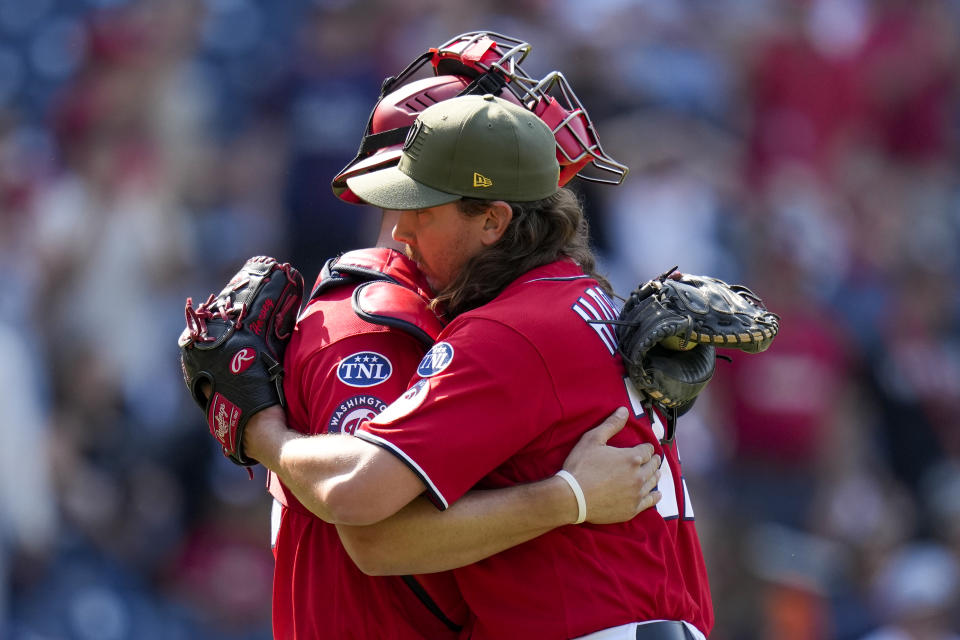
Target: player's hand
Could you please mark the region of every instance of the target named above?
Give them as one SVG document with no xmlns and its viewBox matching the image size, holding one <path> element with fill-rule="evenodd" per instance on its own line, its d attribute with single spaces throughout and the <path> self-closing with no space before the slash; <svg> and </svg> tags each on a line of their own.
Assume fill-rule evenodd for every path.
<svg viewBox="0 0 960 640">
<path fill-rule="evenodd" d="M 286 417 L 283 409 L 278 404 L 262 410 L 251 416 L 243 435 L 243 446 L 246 451 L 260 450 L 260 456 L 264 451 L 264 446 L 269 447 L 269 441 L 279 433 L 287 430 Z M 212 386 L 205 381 L 200 384 L 201 393 L 208 398 L 212 392 Z"/>
<path fill-rule="evenodd" d="M 640 512 L 655 505 L 661 498 L 660 492 L 654 490 L 660 477 L 659 469 L 661 462 L 652 445 L 647 443 L 628 448 L 607 446 L 606 442 L 625 426 L 628 414 L 626 409 L 620 408 L 596 427 L 585 433 L 564 462 L 563 468 L 576 478 L 584 493 L 587 509 L 586 521 L 598 524 L 605 524 L 627 521 Z"/>
</svg>

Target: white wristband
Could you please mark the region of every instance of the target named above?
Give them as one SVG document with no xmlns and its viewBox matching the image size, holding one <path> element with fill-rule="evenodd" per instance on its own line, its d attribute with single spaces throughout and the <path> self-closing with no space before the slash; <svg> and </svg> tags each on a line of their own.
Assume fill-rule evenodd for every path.
<svg viewBox="0 0 960 640">
<path fill-rule="evenodd" d="M 567 482 L 574 493 L 577 501 L 578 511 L 578 517 L 574 524 L 579 524 L 585 521 L 586 517 L 586 500 L 582 488 L 574 476 L 565 470 L 560 470 L 555 474 Z"/>
</svg>

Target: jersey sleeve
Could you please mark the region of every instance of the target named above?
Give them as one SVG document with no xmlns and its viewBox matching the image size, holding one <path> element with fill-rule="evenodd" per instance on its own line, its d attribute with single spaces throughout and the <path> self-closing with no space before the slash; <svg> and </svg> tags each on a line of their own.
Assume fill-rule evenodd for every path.
<svg viewBox="0 0 960 640">
<path fill-rule="evenodd" d="M 423 481 L 431 498 L 439 508 L 444 509 L 536 437 L 559 417 L 560 410 L 549 374 L 539 353 L 522 335 L 498 322 L 476 318 L 448 332 L 424 357 L 418 366 L 413 385 L 383 412 L 362 426 L 357 435 L 389 450 L 407 464 Z"/>
<path fill-rule="evenodd" d="M 359 424 L 381 412 L 404 391 L 424 351 L 423 346 L 412 337 L 400 331 L 390 330 L 349 336 L 314 353 L 303 365 L 300 386 L 301 400 L 305 410 L 310 433 L 354 433 Z"/>
</svg>

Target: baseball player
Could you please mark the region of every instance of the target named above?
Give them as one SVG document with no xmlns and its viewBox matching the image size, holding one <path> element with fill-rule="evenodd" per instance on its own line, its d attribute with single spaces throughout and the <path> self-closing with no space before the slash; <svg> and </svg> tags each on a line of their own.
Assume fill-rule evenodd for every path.
<svg viewBox="0 0 960 640">
<path fill-rule="evenodd" d="M 274 636 L 280 638 L 315 637 L 322 632 L 338 637 L 435 638 L 454 637 L 465 621 L 466 611 L 451 573 L 373 578 L 363 574 L 345 552 L 336 527 L 319 519 L 274 477 L 270 488 L 283 507 L 277 514 L 273 548 L 276 560 L 273 611 Z M 399 396 L 423 355 L 425 347 L 411 332 L 359 320 L 350 303 L 359 288 L 362 294 L 377 287 L 352 282 L 324 289 L 306 308 L 286 354 L 287 423 L 302 433 L 353 433 L 358 425 L 386 407 L 388 402 Z M 404 572 L 441 570 L 473 562 L 553 527 L 575 521 L 578 512 L 566 486 L 555 481 L 533 484 L 512 495 L 478 494 L 464 500 L 457 510 L 440 515 L 430 504 L 411 504 L 405 513 L 389 520 L 380 535 L 390 539 L 378 550 L 404 566 Z M 337 261 L 333 274 L 349 273 L 351 266 L 373 270 L 402 284 L 373 279 L 374 284 L 384 283 L 380 312 L 401 323 L 417 317 L 397 311 L 410 299 L 399 287 L 426 292 L 425 283 L 409 258 L 380 242 L 378 248 L 348 253 Z M 636 466 L 625 459 L 603 456 L 603 451 L 591 449 L 573 472 L 592 485 L 587 494 L 603 492 L 616 479 L 635 472 Z M 626 519 L 657 498 L 652 495 L 641 505 L 635 495 L 651 490 L 655 480 L 640 488 L 654 473 L 656 457 L 630 485 L 635 507 L 618 498 L 615 510 L 590 514 L 593 519 Z M 385 228 L 393 228 L 393 216 L 385 216 Z M 639 452 L 648 461 L 653 450 Z M 323 589 L 319 604 L 317 589 Z"/>
<path fill-rule="evenodd" d="M 472 638 L 704 638 L 713 625 L 712 605 L 691 503 L 683 480 L 675 441 L 664 431 L 662 418 L 643 402 L 625 376 L 610 322 L 618 316 L 606 282 L 596 274 L 580 205 L 569 191 L 559 188 L 553 131 L 528 111 L 492 95 L 455 97 L 422 111 L 406 139 L 398 165 L 347 179 L 348 188 L 363 201 L 400 214 L 394 233 L 437 293 L 435 303 L 450 320 L 419 364 L 408 391 L 370 420 L 360 421 L 353 438 L 304 437 L 287 429 L 275 411 L 265 410 L 250 420 L 243 440 L 248 453 L 274 471 L 314 511 L 330 522 L 364 525 L 391 517 L 424 492 L 440 510 L 451 507 L 472 487 L 502 488 L 538 480 L 559 470 L 586 425 L 604 418 L 610 405 L 630 405 L 628 427 L 611 438 L 611 444 L 628 447 L 649 443 L 663 459 L 660 504 L 623 523 L 561 527 L 453 572 L 469 610 L 467 625 Z M 398 570 L 369 549 L 387 541 L 352 534 L 360 529 L 340 527 L 344 541 L 368 572 L 393 573 Z M 591 507 L 574 475 L 560 472 L 578 501 L 578 522 L 587 518 Z"/>
<path fill-rule="evenodd" d="M 567 484 L 557 478 L 504 491 L 472 493 L 442 515 L 424 499 L 413 501 L 403 512 L 372 527 L 350 528 L 353 541 L 364 549 L 366 561 L 375 553 L 385 557 L 398 574 L 432 572 L 428 575 L 367 576 L 351 561 L 336 527 L 316 517 L 312 497 L 270 473 L 269 489 L 276 498 L 272 530 L 275 567 L 273 602 L 273 630 L 275 638 L 454 638 L 470 618 L 452 574 L 443 570 L 468 564 L 577 519 L 579 514 Z M 327 263 L 301 316 L 284 358 L 288 424 L 299 433 L 353 434 L 360 424 L 376 415 L 404 391 L 424 353 L 443 326 L 425 304 L 433 294 L 428 282 L 390 234 L 401 213 L 386 212 L 376 248 L 350 252 Z M 607 422 L 568 459 L 566 467 L 580 479 L 591 506 L 589 519 L 600 522 L 624 520 L 657 501 L 655 469 L 659 461 L 649 444 L 628 457 L 628 450 L 599 446 L 623 420 Z M 382 134 L 410 127 L 410 104 L 429 104 L 467 90 L 472 80 L 462 75 L 442 75 L 404 85 L 382 97 L 372 115 L 366 143 L 358 157 L 335 180 L 340 198 L 357 201 L 345 184 L 347 179 L 398 160 L 401 143 L 374 148 L 369 146 L 390 141 Z M 508 66 L 499 48 L 505 38 L 499 35 L 497 69 Z M 473 49 L 492 46 L 472 34 Z M 450 61 L 449 45 L 438 48 L 443 61 Z"/>
</svg>

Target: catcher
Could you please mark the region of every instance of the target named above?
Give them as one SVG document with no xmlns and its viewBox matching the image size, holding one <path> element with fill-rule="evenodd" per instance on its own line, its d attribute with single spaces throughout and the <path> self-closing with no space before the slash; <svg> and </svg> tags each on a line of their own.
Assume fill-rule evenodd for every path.
<svg viewBox="0 0 960 640">
<path fill-rule="evenodd" d="M 401 392 L 442 325 L 427 307 L 431 287 L 390 237 L 397 215 L 386 215 L 377 248 L 350 252 L 327 263 L 290 338 L 303 292 L 302 281 L 292 268 L 267 258 L 253 258 L 220 294 L 196 307 L 188 300 L 187 326 L 181 338 L 185 382 L 207 417 L 211 432 L 231 460 L 244 466 L 256 463 L 243 452 L 243 434 L 251 416 L 271 404 L 285 405 L 290 425 L 304 433 L 352 433 L 361 422 L 377 414 Z M 654 488 L 659 461 L 648 444 L 625 450 L 602 445 L 625 422 L 623 414 L 585 435 L 563 466 L 583 487 L 580 500 L 558 476 L 530 485 L 469 494 L 445 512 L 438 512 L 423 498 L 379 525 L 350 532 L 385 537 L 373 547 L 408 571 L 436 571 L 469 563 L 561 525 L 584 520 L 604 522 L 628 519 L 660 499 Z M 276 499 L 273 538 L 275 559 L 273 622 L 275 637 L 450 638 L 470 619 L 450 573 L 374 578 L 364 575 L 347 554 L 336 528 L 312 514 L 312 497 L 285 485 L 271 472 L 269 487 Z M 346 186 L 346 178 L 396 163 L 413 117 L 405 105 L 445 100 L 464 92 L 500 86 L 500 93 L 555 120 L 557 152 L 570 178 L 588 166 L 602 179 L 617 183 L 627 171 L 603 154 L 588 117 L 558 73 L 541 81 L 529 78 L 519 66 L 530 45 L 498 34 L 469 33 L 428 52 L 383 88 L 385 93 L 374 110 L 358 156 L 335 178 L 334 189 L 343 199 L 357 199 Z M 431 63 L 437 75 L 421 80 L 410 80 L 416 66 Z M 573 98 L 553 98 L 544 88 L 560 85 Z M 284 369 L 282 390 L 276 386 Z"/>
<path fill-rule="evenodd" d="M 399 508 L 424 488 L 445 507 L 448 503 L 445 496 L 457 497 L 457 491 L 462 492 L 465 473 L 478 473 L 478 466 L 491 456 L 501 456 L 495 451 L 507 446 L 516 436 L 511 430 L 520 427 L 540 429 L 509 414 L 511 409 L 520 409 L 521 405 L 511 402 L 490 410 L 498 416 L 488 427 L 496 427 L 506 436 L 504 440 L 487 439 L 472 445 L 473 458 L 455 457 L 451 459 L 442 456 L 442 447 L 459 447 L 470 431 L 455 434 L 447 429 L 447 440 L 424 439 L 423 434 L 391 426 L 411 422 L 419 430 L 441 425 L 455 426 L 477 422 L 476 403 L 480 397 L 512 397 L 523 385 L 509 387 L 509 382 L 487 375 L 479 377 L 470 369 L 483 360 L 481 371 L 504 371 L 505 363 L 522 364 L 512 356 L 520 346 L 512 333 L 496 328 L 508 325 L 482 324 L 486 332 L 496 334 L 501 340 L 481 340 L 484 349 L 470 349 L 467 345 L 478 338 L 468 330 L 469 319 L 444 328 L 445 341 L 437 344 L 421 362 L 417 373 L 424 379 L 383 413 L 361 424 L 366 443 L 353 439 L 341 440 L 292 438 L 272 426 L 259 426 L 254 449 L 269 459 L 270 467 L 280 471 L 296 485 L 318 472 L 316 484 L 311 480 L 304 491 L 297 494 L 304 500 L 314 500 L 310 507 L 334 519 L 359 522 L 379 520 L 381 516 L 375 517 L 367 514 L 390 514 L 385 510 Z M 510 591 L 510 599 L 518 601 L 530 600 L 531 606 L 520 607 L 525 612 L 522 619 L 510 616 L 509 612 L 496 607 L 491 608 L 490 591 L 476 589 L 480 576 L 489 575 L 489 571 L 512 573 L 519 566 L 530 566 L 540 554 L 530 555 L 531 547 L 523 553 L 513 553 L 485 564 L 487 571 L 466 571 L 462 576 L 471 586 L 469 603 L 476 617 L 473 629 L 482 635 L 501 637 L 510 630 L 525 629 L 524 635 L 535 635 L 542 632 L 544 637 L 564 637 L 605 628 L 618 617 L 610 606 L 624 607 L 629 619 L 636 617 L 638 622 L 628 624 L 637 637 L 702 637 L 702 632 L 708 631 L 712 623 L 709 599 L 692 522 L 692 512 L 686 499 L 686 491 L 681 491 L 682 479 L 678 479 L 679 467 L 673 448 L 656 427 L 656 420 L 635 406 L 634 423 L 638 432 L 626 438 L 625 442 L 635 441 L 636 435 L 654 434 L 664 446 L 663 451 L 670 454 L 671 470 L 668 477 L 675 487 L 671 497 L 681 505 L 679 513 L 665 514 L 661 511 L 659 520 L 651 516 L 631 520 L 629 529 L 604 531 L 617 532 L 610 540 L 618 544 L 612 549 L 591 544 L 593 533 L 570 534 L 587 545 L 576 544 L 575 549 L 589 549 L 603 557 L 614 551 L 619 558 L 635 558 L 640 564 L 632 569 L 640 569 L 647 557 L 655 564 L 663 563 L 664 573 L 643 578 L 644 571 L 632 571 L 630 567 L 616 567 L 617 582 L 630 581 L 629 597 L 624 599 L 600 597 L 565 610 L 556 608 L 569 599 L 557 591 L 575 589 L 580 593 L 601 593 L 612 586 L 609 576 L 598 574 L 582 563 L 589 559 L 576 552 L 569 556 L 570 565 L 562 572 L 567 579 L 552 580 L 540 570 L 524 574 L 537 587 L 524 589 L 518 583 Z M 523 327 L 520 331 L 543 359 L 549 357 L 550 371 L 563 372 L 555 383 L 561 381 L 574 407 L 586 403 L 596 409 L 597 398 L 589 393 L 585 395 L 580 375 L 568 366 L 571 361 L 591 364 L 601 371 L 604 397 L 609 399 L 624 391 L 622 379 L 609 365 L 616 363 L 603 353 L 616 347 L 603 327 L 596 329 L 594 339 L 582 327 L 589 326 L 591 313 L 612 321 L 612 306 L 605 297 L 601 288 L 590 285 L 591 279 L 575 275 L 578 270 L 570 261 L 544 262 L 525 278 L 523 283 L 539 283 L 534 290 L 542 307 L 532 307 L 536 313 L 526 315 L 506 312 L 509 302 L 489 305 L 498 311 L 485 311 L 483 317 L 496 317 L 497 312 L 513 318 Z M 513 118 L 527 123 L 530 118 L 521 116 L 522 111 L 504 102 L 461 98 L 456 108 L 440 105 L 426 110 L 418 120 L 419 125 L 432 113 L 427 127 L 432 127 L 431 139 L 441 140 L 450 135 L 461 135 L 459 110 L 489 111 L 513 113 L 508 120 L 513 133 L 529 139 L 538 156 L 534 163 L 545 163 L 544 138 L 550 131 L 542 126 L 526 128 Z M 425 238 L 416 239 L 417 223 L 405 211 L 393 235 L 415 244 L 430 265 L 435 284 L 446 293 L 454 274 L 438 271 L 430 256 L 439 248 L 428 245 Z M 366 193 L 361 197 L 387 197 L 391 190 L 380 191 L 391 180 L 410 180 L 401 168 L 399 172 L 386 169 L 391 177 L 381 179 L 379 175 L 369 174 L 371 180 L 353 179 L 347 186 L 363 186 Z M 556 397 L 544 383 L 541 370 L 529 363 L 522 365 L 538 373 L 523 378 L 532 398 L 544 398 L 545 405 L 531 404 L 527 407 L 545 406 L 552 412 Z M 550 188 L 545 182 L 550 171 L 535 173 L 537 180 L 517 194 L 519 198 L 529 198 L 556 190 L 555 182 Z M 485 206 L 482 220 L 500 224 L 511 219 L 506 203 L 497 201 Z M 430 407 L 431 413 L 438 411 L 452 412 L 450 418 L 437 423 L 419 422 L 411 416 L 420 405 Z M 678 572 L 679 583 L 670 577 L 662 586 L 674 592 L 681 583 L 687 585 L 666 600 L 644 597 L 649 589 L 657 589 L 658 580 Z M 561 475 L 578 497 L 578 522 L 586 516 L 586 505 L 575 476 Z M 582 334 L 584 339 L 566 343 L 566 348 L 580 351 L 571 359 L 561 360 L 560 345 L 555 338 Z M 558 544 L 563 538 L 544 536 L 535 540 L 538 549 L 559 551 Z M 581 243 L 564 250 L 568 256 L 582 256 L 585 268 L 590 268 L 591 260 Z M 534 327 L 541 327 L 543 323 L 566 325 L 567 331 L 528 333 Z M 368 379 L 381 374 L 385 363 L 373 357 L 370 370 L 360 375 Z M 569 314 L 571 309 L 564 300 L 550 294 L 560 292 L 564 297 L 580 295 L 572 308 L 581 319 L 572 318 Z M 349 364 L 344 376 L 355 378 L 360 361 L 351 358 L 340 365 Z M 500 393 L 478 394 L 469 392 L 470 385 L 476 386 L 480 382 Z M 574 433 L 569 418 L 557 424 L 566 440 Z M 683 559 L 675 564 L 661 554 L 674 546 Z M 344 502 L 340 488 L 345 481 L 354 500 Z M 394 209 L 413 206 L 421 208 L 439 205 L 416 202 L 387 208 Z M 425 158 L 449 146 L 434 147 L 426 146 L 422 152 Z M 639 526 L 648 532 L 642 537 L 623 536 Z M 364 296 L 354 294 L 354 304 L 363 310 L 370 309 L 359 299 Z M 414 187 L 426 196 L 436 198 L 435 187 L 432 191 Z M 449 367 L 451 373 L 424 383 Z M 392 455 L 397 455 L 409 465 L 409 469 L 402 467 Z M 401 166 L 412 161 L 405 148 Z M 552 207 L 569 197 L 565 196 L 543 206 Z M 356 504 L 356 497 L 361 495 L 370 503 Z M 653 622 L 657 617 L 676 621 L 672 623 Z M 492 172 L 501 164 L 490 165 L 491 174 L 499 179 L 500 175 Z M 424 404 L 424 394 L 430 394 L 433 402 Z M 480 131 L 471 126 L 469 135 L 479 135 Z M 616 549 L 625 544 L 632 553 L 623 554 L 624 549 Z M 338 497 L 333 503 L 329 501 L 333 494 L 327 491 L 335 492 Z M 541 259 L 551 260 L 551 253 L 544 253 Z M 460 466 L 452 467 L 444 462 L 456 461 Z M 623 629 L 611 626 L 602 633 Z M 546 308 L 556 306 L 556 311 L 545 313 Z M 363 363 L 372 354 L 353 354 L 363 356 Z M 551 457 L 559 449 L 554 445 L 551 449 Z M 510 583 L 502 580 L 498 583 L 504 588 Z M 513 304 L 519 301 L 514 288 Z M 574 234 L 577 244 L 585 240 Z M 478 227 L 471 227 L 474 234 L 482 230 Z M 558 592 L 556 597 L 543 598 L 554 592 Z M 418 463 L 419 459 L 428 462 L 425 467 Z M 612 571 L 615 566 L 602 563 Z M 448 113 L 452 120 L 444 124 Z M 514 277 L 511 272 L 500 277 Z M 460 354 L 454 363 L 453 353 Z M 425 324 L 417 323 L 421 331 Z M 408 163 L 407 171 L 414 172 Z M 429 215 L 440 215 L 439 210 Z M 493 363 L 505 357 L 506 361 Z"/>
</svg>

